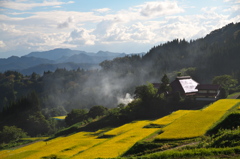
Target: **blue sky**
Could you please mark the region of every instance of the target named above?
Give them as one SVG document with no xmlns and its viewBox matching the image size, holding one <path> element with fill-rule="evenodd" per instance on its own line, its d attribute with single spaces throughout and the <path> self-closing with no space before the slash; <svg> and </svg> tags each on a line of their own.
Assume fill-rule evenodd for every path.
<svg viewBox="0 0 240 159">
<path fill-rule="evenodd" d="M 43 0 L 0 0 L 0 58 L 5 58 L 13 55 L 22 56 L 33 51 L 41 51 L 50 50 L 56 48 L 67 48 L 92 52 L 98 52 L 99 50 L 115 52 L 135 53 L 146 52 L 154 46 L 177 38 L 190 40 L 203 37 L 215 29 L 220 28 L 231 22 L 240 22 L 240 0 L 174 0 L 161 0 L 157 1 L 141 0 L 123 0 L 119 1 L 115 0 Z"/>
</svg>

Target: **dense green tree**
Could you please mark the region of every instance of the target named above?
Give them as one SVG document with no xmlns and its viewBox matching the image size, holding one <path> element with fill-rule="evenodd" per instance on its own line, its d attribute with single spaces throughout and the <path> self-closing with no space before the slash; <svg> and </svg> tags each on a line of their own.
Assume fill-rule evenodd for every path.
<svg viewBox="0 0 240 159">
<path fill-rule="evenodd" d="M 27 131 L 30 136 L 43 135 L 45 135 L 49 133 L 50 130 L 51 132 L 51 124 L 50 126 L 48 119 L 47 121 L 45 117 L 40 110 L 36 112 L 32 112 L 31 114 L 27 114 L 26 112 L 25 118 L 23 117 L 21 118 L 23 118 L 21 123 L 19 123 L 19 128 L 20 126 L 26 131 Z"/>
<path fill-rule="evenodd" d="M 135 93 L 135 98 L 139 98 L 142 99 L 143 102 L 147 102 L 151 101 L 155 96 L 156 98 L 157 92 L 158 90 L 155 88 L 154 88 L 153 84 L 149 83 L 146 85 L 144 85 L 136 87 L 135 91 L 134 95 Z"/>
<path fill-rule="evenodd" d="M 4 143 L 3 142 L 7 143 L 11 141 L 15 141 L 19 140 L 19 139 L 27 136 L 27 133 L 22 130 L 21 128 L 17 128 L 16 126 L 4 126 L 2 131 L 0 131 L 0 143 Z"/>
<path fill-rule="evenodd" d="M 227 88 L 221 88 L 220 91 L 219 97 L 220 99 L 224 99 L 228 97 L 227 96 L 229 95 L 229 92 Z"/>
<path fill-rule="evenodd" d="M 167 92 L 171 91 L 170 81 L 167 75 L 165 73 L 161 80 L 160 88 L 159 89 L 159 93 L 162 93 L 167 94 Z"/>
<path fill-rule="evenodd" d="M 106 107 L 102 106 L 94 106 L 89 110 L 88 115 L 88 117 L 95 118 L 98 116 L 101 116 L 106 115 L 108 109 Z"/>
<path fill-rule="evenodd" d="M 87 110 L 83 109 L 74 109 L 68 114 L 67 115 L 65 119 L 66 124 L 68 125 L 72 125 L 78 122 L 80 122 L 87 118 L 87 112 L 88 114 Z"/>
<path fill-rule="evenodd" d="M 1 120 L 0 127 L 2 127 L 8 125 L 15 125 L 20 128 L 27 132 L 30 136 L 33 136 L 47 134 L 52 128 L 45 116 L 42 113 L 38 96 L 36 93 L 37 92 L 33 92 L 31 93 L 25 97 L 23 97 L 17 101 L 4 108 L 4 109 L 1 115 L 2 119 Z"/>
<path fill-rule="evenodd" d="M 37 80 L 39 77 L 39 75 L 34 72 L 31 74 L 31 80 Z"/>
<path fill-rule="evenodd" d="M 228 75 L 220 75 L 222 76 L 217 76 L 213 78 L 212 83 L 214 84 L 218 84 L 223 88 L 228 89 L 237 85 L 238 82 L 236 78 L 235 80 L 232 76 Z"/>
</svg>

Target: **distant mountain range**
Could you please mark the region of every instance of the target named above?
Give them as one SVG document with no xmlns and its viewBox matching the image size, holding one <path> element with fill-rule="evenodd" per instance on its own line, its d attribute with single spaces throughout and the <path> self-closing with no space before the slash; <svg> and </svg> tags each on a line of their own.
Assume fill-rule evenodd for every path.
<svg viewBox="0 0 240 159">
<path fill-rule="evenodd" d="M 130 54 L 120 53 L 116 53 L 105 51 L 100 51 L 96 53 L 93 53 L 82 51 L 68 49 L 58 48 L 56 49 L 47 51 L 37 52 L 32 52 L 22 57 L 12 56 L 8 58 L 0 59 L 0 72 L 3 72 L 9 70 L 13 70 L 28 75 L 32 73 L 33 72 L 40 74 L 41 74 L 45 71 L 54 71 L 58 68 L 65 68 L 69 70 L 72 69 L 82 68 L 83 69 L 94 69 L 99 68 L 99 63 L 100 63 L 105 60 L 111 60 L 118 57 L 123 57 Z M 143 54 L 145 53 L 141 53 L 139 54 Z"/>
</svg>

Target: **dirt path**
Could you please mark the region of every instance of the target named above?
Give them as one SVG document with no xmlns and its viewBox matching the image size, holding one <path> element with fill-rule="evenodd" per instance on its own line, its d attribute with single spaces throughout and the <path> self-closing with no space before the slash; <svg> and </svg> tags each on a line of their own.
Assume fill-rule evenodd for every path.
<svg viewBox="0 0 240 159">
<path fill-rule="evenodd" d="M 229 99 L 237 99 L 240 95 L 240 93 L 238 93 L 235 95 L 230 97 Z"/>
</svg>

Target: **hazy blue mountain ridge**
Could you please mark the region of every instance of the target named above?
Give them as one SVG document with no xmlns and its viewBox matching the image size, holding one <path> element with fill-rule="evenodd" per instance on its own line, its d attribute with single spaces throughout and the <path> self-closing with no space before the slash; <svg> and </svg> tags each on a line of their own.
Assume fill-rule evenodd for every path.
<svg viewBox="0 0 240 159">
<path fill-rule="evenodd" d="M 40 74 L 41 74 L 45 71 L 53 71 L 58 68 L 65 68 L 69 70 L 72 69 L 82 68 L 85 69 L 92 69 L 99 68 L 98 64 L 105 60 L 111 60 L 117 57 L 123 57 L 127 55 L 128 54 L 122 53 L 116 53 L 105 51 L 100 51 L 96 53 L 74 50 L 62 48 L 53 49 L 53 50 L 38 52 L 32 52 L 24 56 L 20 57 L 14 56 L 4 59 L 0 59 L 0 72 L 3 72 L 9 70 L 19 71 L 21 73 L 26 74 L 30 74 L 33 72 Z M 143 54 L 145 53 L 140 53 Z"/>
</svg>

